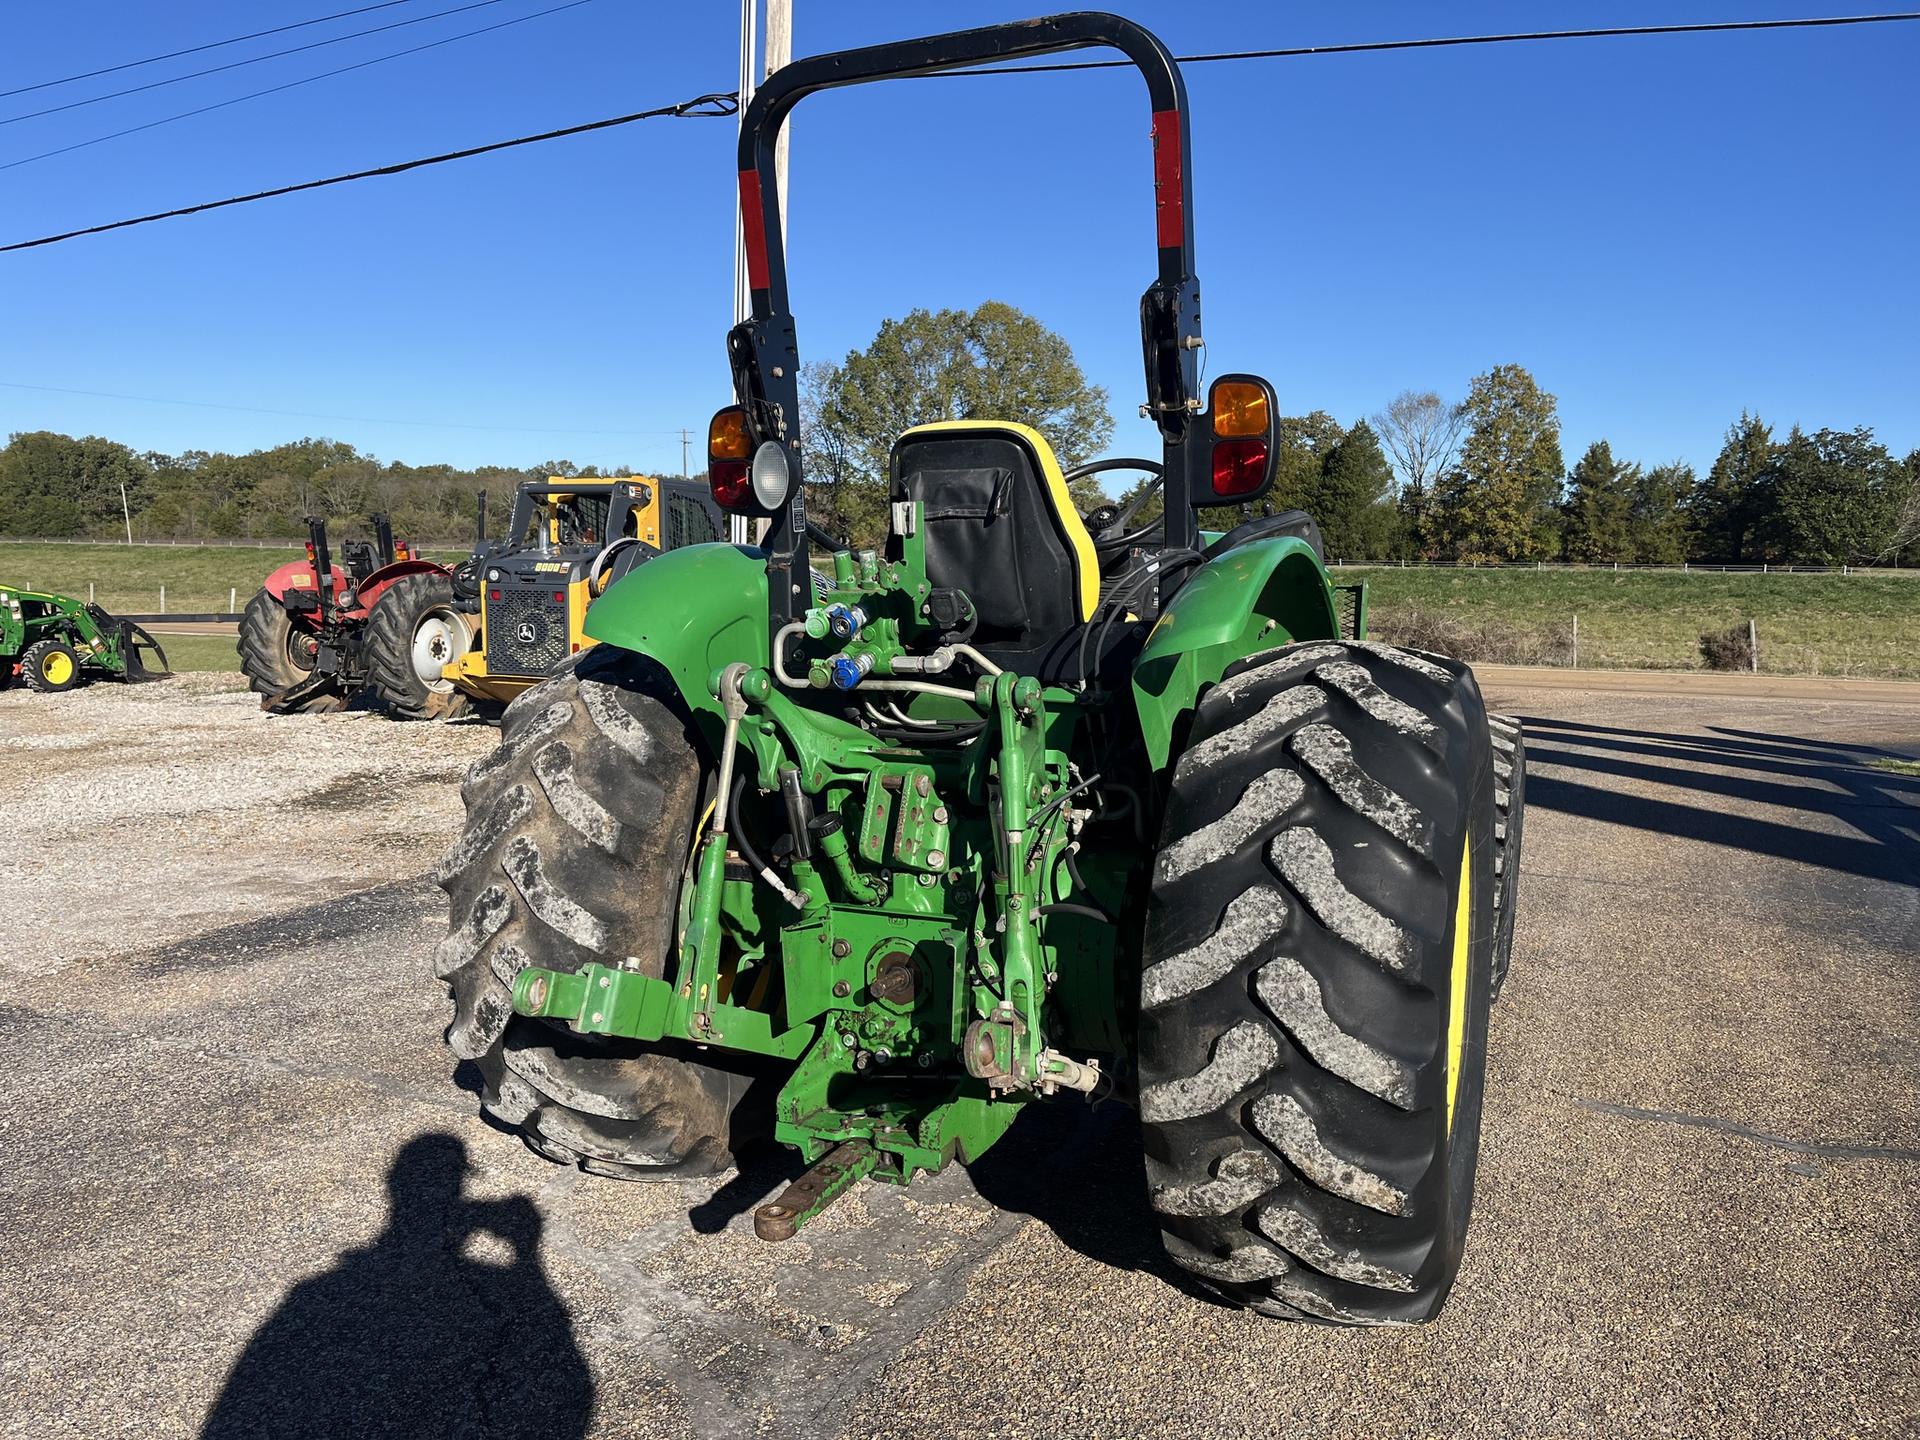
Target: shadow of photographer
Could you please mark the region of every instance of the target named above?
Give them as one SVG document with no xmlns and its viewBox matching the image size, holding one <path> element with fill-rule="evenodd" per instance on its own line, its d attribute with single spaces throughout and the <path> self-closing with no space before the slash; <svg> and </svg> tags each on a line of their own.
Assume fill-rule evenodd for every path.
<svg viewBox="0 0 1920 1440">
<path fill-rule="evenodd" d="M 486 1437 L 568 1440 L 585 1435 L 592 1410 L 593 1384 L 564 1307 L 539 1264 L 540 1215 L 525 1195 L 485 1201 L 465 1198 L 466 1145 L 451 1135 L 428 1134 L 406 1144 L 389 1170 L 387 1226 L 369 1246 L 343 1253 L 329 1271 L 299 1283 L 248 1342 L 206 1420 L 202 1440 L 236 1440 L 240 1437 Z"/>
</svg>

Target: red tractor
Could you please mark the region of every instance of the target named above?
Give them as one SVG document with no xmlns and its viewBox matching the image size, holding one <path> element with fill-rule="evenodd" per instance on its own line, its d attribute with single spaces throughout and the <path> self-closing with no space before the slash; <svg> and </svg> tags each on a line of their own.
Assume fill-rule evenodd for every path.
<svg viewBox="0 0 1920 1440">
<path fill-rule="evenodd" d="M 239 628 L 238 647 L 241 665 L 254 691 L 263 695 L 262 708 L 273 713 L 316 713 L 343 709 L 366 682 L 365 638 L 369 616 L 375 604 L 395 583 L 413 576 L 449 577 L 449 567 L 422 558 L 406 543 L 396 546 L 386 515 L 370 516 L 376 539 L 344 541 L 340 568 L 333 564 L 324 520 L 310 516 L 306 560 L 287 563 L 274 571 L 248 605 Z M 467 647 L 450 643 L 449 660 Z"/>
</svg>

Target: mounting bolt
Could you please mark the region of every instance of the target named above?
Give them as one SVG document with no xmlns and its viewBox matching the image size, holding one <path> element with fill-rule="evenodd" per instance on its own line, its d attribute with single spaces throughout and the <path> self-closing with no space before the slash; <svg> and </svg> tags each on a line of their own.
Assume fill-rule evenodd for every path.
<svg viewBox="0 0 1920 1440">
<path fill-rule="evenodd" d="M 927 852 L 925 859 L 928 866 L 935 870 L 944 869 L 947 857 L 943 851 L 935 849 Z"/>
<path fill-rule="evenodd" d="M 938 825 L 946 825 L 949 820 L 949 813 L 946 806 L 936 806 L 932 813 L 932 821 Z"/>
<path fill-rule="evenodd" d="M 849 982 L 842 980 L 835 983 L 832 988 L 832 992 L 836 998 L 845 998 L 851 994 L 851 987 Z M 851 1043 L 851 1036 L 848 1041 Z"/>
<path fill-rule="evenodd" d="M 850 1050 L 855 1048 L 857 1044 L 857 1038 L 851 1033 L 843 1034 L 843 1046 Z"/>
<path fill-rule="evenodd" d="M 836 939 L 833 943 L 831 949 L 834 958 L 846 958 L 851 952 L 851 943 L 844 939 Z"/>
<path fill-rule="evenodd" d="M 923 774 L 916 777 L 915 784 L 916 793 L 924 797 L 930 793 L 930 779 Z"/>
</svg>

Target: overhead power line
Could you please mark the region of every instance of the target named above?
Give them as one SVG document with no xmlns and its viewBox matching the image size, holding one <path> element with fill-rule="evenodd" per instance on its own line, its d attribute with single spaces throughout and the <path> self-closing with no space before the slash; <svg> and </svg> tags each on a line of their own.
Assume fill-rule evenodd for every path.
<svg viewBox="0 0 1920 1440">
<path fill-rule="evenodd" d="M 732 93 L 718 92 L 670 105 L 398 163 L 300 183 L 103 224 L 31 240 L 0 246 L 0 253 L 33 248 L 89 235 L 305 191 L 381 176 L 395 175 L 416 169 L 503 150 L 668 116 L 679 118 L 722 117 L 738 113 L 737 99 Z"/>
<path fill-rule="evenodd" d="M 723 116 L 738 113 L 738 96 L 730 92 L 712 92 L 689 101 L 403 162 L 138 216 L 0 246 L 0 253 L 35 248 L 102 233 L 379 176 L 386 176 L 466 158 L 661 117 Z M 1174 57 L 1183 65 L 1221 61 L 1285 58 L 1560 40 L 1823 28 L 1920 21 L 1920 11 L 1828 17 L 1527 32 L 1214 53 Z M 1092 61 L 931 72 L 930 78 L 1113 68 L 1131 64 L 1127 61 Z"/>
<path fill-rule="evenodd" d="M 225 100 L 1 164 L 0 171 L 7 170 L 246 102 L 496 31 L 588 4 L 593 0 L 569 0 L 562 4 L 490 25 L 459 33 L 345 66 Z"/>
<path fill-rule="evenodd" d="M 428 22 L 440 18 L 500 3 L 504 0 L 471 0 L 467 4 L 259 55 L 63 104 L 0 119 L 0 125 L 7 125 L 88 106 L 320 48 L 375 34 Z"/>
<path fill-rule="evenodd" d="M 245 406 L 28 384 L 0 380 L 0 388 L 64 395 L 186 407 L 281 417 L 367 424 L 481 431 L 566 435 L 590 434 L 628 437 L 681 436 L 682 430 L 593 429 L 580 427 L 534 427 L 514 425 L 488 425 L 415 419 L 399 419 L 345 415 Z"/>
<path fill-rule="evenodd" d="M 1208 53 L 1174 57 L 1182 64 L 1383 52 L 1562 40 L 1677 35 L 1855 26 L 1920 20 L 1920 11 L 1772 20 L 1689 23 L 1505 33 Z M 924 78 L 1060 72 L 1132 67 L 1130 60 L 1103 60 L 982 67 L 930 72 Z"/>
<path fill-rule="evenodd" d="M 380 0 L 380 2 L 207 43 L 20 87 L 0 92 L 0 99 L 97 77 L 286 32 L 405 4 L 413 0 Z"/>
</svg>

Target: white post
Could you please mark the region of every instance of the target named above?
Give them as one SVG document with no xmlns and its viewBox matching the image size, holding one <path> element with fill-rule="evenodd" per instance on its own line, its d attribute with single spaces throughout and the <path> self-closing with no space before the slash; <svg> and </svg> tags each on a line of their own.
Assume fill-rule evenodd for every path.
<svg viewBox="0 0 1920 1440">
<path fill-rule="evenodd" d="M 95 583 L 89 580 L 88 591 L 88 602 L 90 606 L 95 602 Z"/>
<path fill-rule="evenodd" d="M 131 547 L 132 541 L 130 511 L 124 478 L 120 482 L 120 487 L 123 504 L 123 518 L 126 529 L 126 543 Z"/>
<path fill-rule="evenodd" d="M 1749 630 L 1750 668 L 1753 673 L 1758 673 L 1757 629 L 1755 620 L 1750 618 L 1748 626 Z"/>
<path fill-rule="evenodd" d="M 739 130 L 743 130 L 746 112 L 756 90 L 759 77 L 757 31 L 759 0 L 742 0 L 738 76 Z M 734 206 L 734 319 L 737 324 L 751 318 L 751 294 L 746 261 L 743 217 L 737 200 Z M 729 540 L 736 545 L 748 543 L 749 529 L 745 516 L 733 515 L 729 517 Z"/>
<path fill-rule="evenodd" d="M 759 0 L 742 0 L 738 74 L 738 101 L 740 121 L 737 131 L 744 129 L 745 116 L 758 84 L 757 29 Z M 738 324 L 750 318 L 750 291 L 746 263 L 743 219 L 736 201 L 734 216 L 734 277 L 735 281 L 734 318 Z"/>
<path fill-rule="evenodd" d="M 763 76 L 768 76 L 791 62 L 793 0 L 766 0 Z M 790 118 L 782 127 L 775 149 L 776 175 L 776 191 L 780 203 L 781 235 L 783 250 L 787 236 L 789 139 L 792 127 Z"/>
<path fill-rule="evenodd" d="M 236 609 L 237 595 L 237 587 L 230 587 L 230 591 L 229 614 L 234 613 Z"/>
<path fill-rule="evenodd" d="M 166 611 L 165 586 L 162 584 L 159 589 L 159 610 L 163 615 Z"/>
<path fill-rule="evenodd" d="M 1576 612 L 1572 618 L 1572 668 L 1578 668 L 1579 646 L 1579 638 L 1578 617 Z"/>
</svg>

